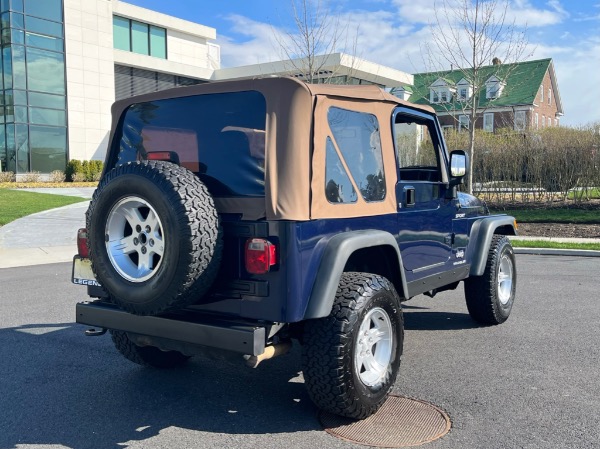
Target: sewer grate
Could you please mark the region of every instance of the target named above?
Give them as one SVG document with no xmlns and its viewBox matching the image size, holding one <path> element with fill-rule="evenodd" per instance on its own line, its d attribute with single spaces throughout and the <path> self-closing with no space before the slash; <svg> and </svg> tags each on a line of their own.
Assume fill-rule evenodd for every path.
<svg viewBox="0 0 600 449">
<path fill-rule="evenodd" d="M 395 395 L 391 395 L 376 413 L 368 418 L 360 421 L 342 417 L 323 411 L 319 414 L 320 422 L 328 433 L 344 440 L 364 445 L 377 447 L 394 448 L 417 446 L 440 438 L 449 432 L 451 425 L 450 419 L 445 412 L 431 404 L 418 400 Z"/>
</svg>

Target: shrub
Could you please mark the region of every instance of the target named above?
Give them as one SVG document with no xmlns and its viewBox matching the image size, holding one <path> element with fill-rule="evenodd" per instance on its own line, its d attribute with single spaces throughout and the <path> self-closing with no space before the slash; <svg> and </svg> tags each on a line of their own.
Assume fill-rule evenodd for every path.
<svg viewBox="0 0 600 449">
<path fill-rule="evenodd" d="M 84 182 L 86 181 L 86 177 L 84 173 L 82 172 L 77 172 L 72 175 L 72 181 L 75 182 Z"/>
<path fill-rule="evenodd" d="M 71 160 L 67 163 L 65 173 L 67 181 L 71 182 L 75 180 L 73 178 L 76 173 L 80 173 L 82 170 L 82 162 L 79 160 Z"/>
<path fill-rule="evenodd" d="M 65 181 L 66 176 L 64 171 L 59 170 L 55 170 L 50 173 L 49 178 L 49 182 L 57 183 L 61 183 Z"/>
<path fill-rule="evenodd" d="M 15 182 L 16 179 L 15 174 L 14 172 L 10 171 L 3 171 L 5 172 L 0 172 L 0 182 Z"/>
<path fill-rule="evenodd" d="M 35 183 L 40 182 L 41 176 L 40 172 L 38 171 L 31 171 L 21 175 L 20 177 L 20 181 L 22 182 L 29 183 Z"/>
<path fill-rule="evenodd" d="M 99 180 L 103 169 L 103 162 L 98 160 L 92 160 L 90 161 L 86 160 L 82 161 L 78 160 L 72 160 L 68 162 L 65 172 L 67 181 L 76 182 L 82 182 L 86 181 L 91 182 Z"/>
</svg>

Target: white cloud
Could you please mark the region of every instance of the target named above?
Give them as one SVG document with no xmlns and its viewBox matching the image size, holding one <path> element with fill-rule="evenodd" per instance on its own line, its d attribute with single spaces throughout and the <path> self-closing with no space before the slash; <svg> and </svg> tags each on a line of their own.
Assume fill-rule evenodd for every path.
<svg viewBox="0 0 600 449">
<path fill-rule="evenodd" d="M 340 16 L 340 26 L 348 28 L 349 37 L 346 48 L 338 49 L 352 54 L 353 36 L 358 30 L 356 56 L 410 73 L 428 70 L 432 67 L 424 61 L 422 47 L 433 42 L 431 32 L 427 25 L 432 19 L 434 0 L 390 0 L 377 11 L 348 10 Z M 596 80 L 597 67 L 600 67 L 600 35 L 575 42 L 572 47 L 564 44 L 570 41 L 568 31 L 563 30 L 560 34 L 542 33 L 540 40 L 545 35 L 552 34 L 554 41 L 530 42 L 524 54 L 527 59 L 553 58 L 565 114 L 562 123 L 572 125 L 584 124 L 593 121 L 600 121 L 600 109 L 596 105 L 596 100 L 600 95 Z M 284 58 L 274 37 L 274 32 L 284 39 L 287 33 L 281 28 L 233 14 L 229 19 L 232 25 L 232 32 L 246 37 L 243 42 L 237 42 L 230 37 L 221 35 L 220 40 L 223 67 L 262 63 Z M 516 0 L 511 3 L 509 14 L 517 19 L 518 24 L 526 24 L 541 31 L 543 27 L 560 23 L 569 17 L 559 1 L 550 0 L 544 8 L 533 7 L 529 0 Z"/>
</svg>

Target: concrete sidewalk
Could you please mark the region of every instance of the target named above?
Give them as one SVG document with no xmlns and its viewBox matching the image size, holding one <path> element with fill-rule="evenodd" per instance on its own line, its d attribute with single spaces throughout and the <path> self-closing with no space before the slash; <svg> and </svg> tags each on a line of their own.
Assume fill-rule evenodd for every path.
<svg viewBox="0 0 600 449">
<path fill-rule="evenodd" d="M 90 201 L 83 202 L 41 212 L 18 219 L 0 228 L 0 268 L 5 268 L 71 261 L 77 251 L 76 244 L 76 233 L 78 228 L 85 227 L 85 214 Z M 31 192 L 46 193 L 87 198 L 91 198 L 94 188 L 42 188 L 40 189 L 25 189 Z"/>
<path fill-rule="evenodd" d="M 5 268 L 71 261 L 77 251 L 76 244 L 76 233 L 79 228 L 85 227 L 85 213 L 90 201 L 78 203 L 30 215 L 16 220 L 0 228 L 0 268 Z M 531 248 L 516 248 L 515 253 L 522 254 L 562 255 L 573 256 L 600 257 L 600 251 L 539 249 Z M 45 188 L 43 189 L 26 189 L 27 191 L 75 196 L 86 198 L 91 198 L 94 188 Z M 600 239 L 573 239 L 530 237 L 515 237 L 521 240 L 548 240 L 560 242 L 599 243 Z"/>
</svg>

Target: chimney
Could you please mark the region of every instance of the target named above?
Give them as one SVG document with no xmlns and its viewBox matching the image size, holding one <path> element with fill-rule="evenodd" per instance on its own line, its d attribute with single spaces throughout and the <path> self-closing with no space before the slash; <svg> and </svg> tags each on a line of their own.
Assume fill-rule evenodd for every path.
<svg viewBox="0 0 600 449">
<path fill-rule="evenodd" d="M 494 57 L 492 61 L 492 64 L 495 65 L 500 65 L 502 64 L 501 60 L 497 57 Z"/>
</svg>

